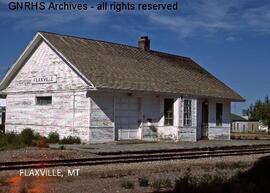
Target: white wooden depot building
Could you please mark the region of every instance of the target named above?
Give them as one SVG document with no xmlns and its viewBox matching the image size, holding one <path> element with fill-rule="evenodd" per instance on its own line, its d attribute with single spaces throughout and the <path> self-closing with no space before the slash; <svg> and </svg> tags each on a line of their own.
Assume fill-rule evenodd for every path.
<svg viewBox="0 0 270 193">
<path fill-rule="evenodd" d="M 8 72 L 1 83 L 0 90 L 7 95 L 6 116 L 6 132 L 19 132 L 26 128 L 31 128 L 44 136 L 53 131 L 57 131 L 61 137 L 72 135 L 80 137 L 83 141 L 93 143 L 118 140 L 137 139 L 149 140 L 166 139 L 185 141 L 196 141 L 203 138 L 212 139 L 230 139 L 230 105 L 232 101 L 244 101 L 242 97 L 200 66 L 190 58 L 150 50 L 150 40 L 146 37 L 141 38 L 137 47 L 77 37 L 45 32 L 38 32 L 28 46 Z"/>
</svg>

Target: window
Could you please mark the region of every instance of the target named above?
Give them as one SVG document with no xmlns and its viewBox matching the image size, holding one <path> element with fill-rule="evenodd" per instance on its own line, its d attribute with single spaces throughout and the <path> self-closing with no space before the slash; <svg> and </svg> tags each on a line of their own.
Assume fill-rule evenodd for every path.
<svg viewBox="0 0 270 193">
<path fill-rule="evenodd" d="M 52 103 L 52 96 L 41 96 L 43 97 L 39 96 L 41 97 L 36 97 L 36 104 L 39 105 L 51 105 Z"/>
<path fill-rule="evenodd" d="M 191 112 L 192 105 L 192 101 L 190 100 L 184 100 L 184 126 L 191 126 L 192 124 L 192 110 Z"/>
<path fill-rule="evenodd" d="M 223 108 L 223 104 L 221 103 L 217 103 L 216 106 L 216 126 L 222 126 L 222 120 Z"/>
<path fill-rule="evenodd" d="M 245 125 L 243 125 L 243 132 L 245 132 Z"/>
<path fill-rule="evenodd" d="M 164 125 L 173 125 L 173 115 L 174 117 L 173 113 L 174 115 L 173 111 L 174 99 L 165 99 L 164 102 L 164 117 L 165 117 L 164 121 Z"/>
</svg>

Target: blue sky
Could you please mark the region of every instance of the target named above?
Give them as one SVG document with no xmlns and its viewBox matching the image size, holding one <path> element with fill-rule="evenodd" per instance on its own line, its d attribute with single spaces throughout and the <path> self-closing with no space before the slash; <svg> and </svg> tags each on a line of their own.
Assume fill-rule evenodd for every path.
<svg viewBox="0 0 270 193">
<path fill-rule="evenodd" d="M 190 57 L 242 95 L 247 101 L 243 103 L 232 104 L 232 110 L 239 113 L 246 107 L 257 99 L 262 98 L 270 94 L 269 74 L 270 70 L 270 0 L 179 0 L 180 7 L 179 11 L 125 11 L 118 13 L 111 11 L 97 11 L 93 8 L 86 11 L 14 11 L 8 10 L 8 0 L 0 0 L 0 77 L 2 77 L 6 68 L 13 64 L 13 63 L 29 42 L 37 31 L 49 31 L 81 36 L 132 45 L 137 45 L 138 38 L 143 35 L 148 35 L 151 40 L 151 48 L 157 50 Z M 79 0 L 66 2 L 86 2 L 90 5 L 96 5 L 96 1 L 88 1 Z M 165 1 L 144 0 L 144 2 L 165 2 Z M 129 0 L 130 2 L 143 2 L 140 0 Z M 167 2 L 175 2 L 172 0 L 168 0 Z M 124 2 L 129 2 L 126 0 L 121 0 Z"/>
</svg>

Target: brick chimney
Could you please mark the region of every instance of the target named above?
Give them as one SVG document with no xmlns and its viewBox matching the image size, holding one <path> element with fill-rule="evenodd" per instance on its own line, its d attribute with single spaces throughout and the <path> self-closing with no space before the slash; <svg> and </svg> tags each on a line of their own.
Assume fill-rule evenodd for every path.
<svg viewBox="0 0 270 193">
<path fill-rule="evenodd" d="M 148 37 L 149 36 L 142 36 L 138 42 L 138 47 L 142 49 L 143 50 L 147 51 L 150 50 L 150 41 Z"/>
</svg>

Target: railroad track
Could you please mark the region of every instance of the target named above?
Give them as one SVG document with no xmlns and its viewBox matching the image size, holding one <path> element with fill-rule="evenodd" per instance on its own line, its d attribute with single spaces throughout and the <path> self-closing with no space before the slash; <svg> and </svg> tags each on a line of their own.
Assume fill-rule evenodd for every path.
<svg viewBox="0 0 270 193">
<path fill-rule="evenodd" d="M 256 154 L 263 154 L 270 153 L 270 145 L 256 145 L 252 146 L 246 146 L 215 148 L 184 149 L 179 149 L 179 151 L 171 150 L 144 152 L 133 154 L 122 154 L 120 151 L 119 155 L 110 155 L 88 158 L 79 159 L 57 160 L 48 160 L 32 161 L 10 162 L 0 162 L 0 171 L 11 170 L 25 169 L 42 168 L 54 167 L 65 166 L 86 166 L 101 165 L 123 163 L 129 163 L 144 162 L 159 161 L 174 160 L 189 159 L 208 158 L 213 157 L 236 156 Z"/>
</svg>

